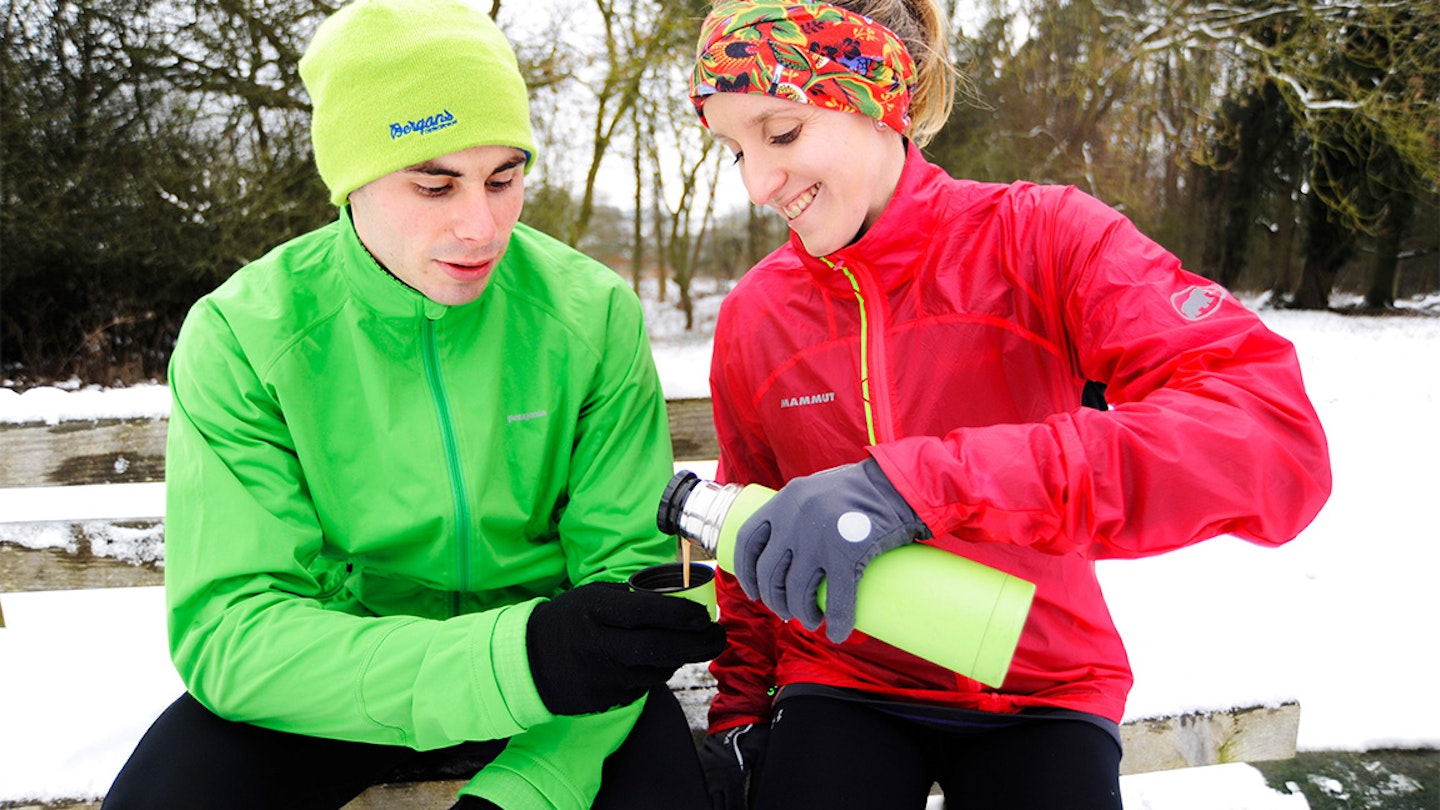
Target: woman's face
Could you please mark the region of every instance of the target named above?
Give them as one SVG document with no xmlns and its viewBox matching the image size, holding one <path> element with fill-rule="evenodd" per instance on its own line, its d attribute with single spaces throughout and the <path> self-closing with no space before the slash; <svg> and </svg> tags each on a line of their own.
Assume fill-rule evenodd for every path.
<svg viewBox="0 0 1440 810">
<path fill-rule="evenodd" d="M 900 134 L 861 114 L 830 110 L 754 93 L 717 93 L 704 101 L 704 113 L 712 135 L 734 154 L 751 201 L 778 211 L 812 256 L 825 256 L 857 240 L 875 222 L 891 197 L 904 166 L 905 153 Z"/>
</svg>

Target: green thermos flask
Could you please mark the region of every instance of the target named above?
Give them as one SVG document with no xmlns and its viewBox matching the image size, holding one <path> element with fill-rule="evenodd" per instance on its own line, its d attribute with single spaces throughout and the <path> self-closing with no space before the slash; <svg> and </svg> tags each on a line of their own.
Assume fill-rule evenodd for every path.
<svg viewBox="0 0 1440 810">
<path fill-rule="evenodd" d="M 867 565 L 858 586 L 855 627 L 873 637 L 991 687 L 1002 686 L 1035 594 L 1035 584 L 924 543 L 913 543 L 880 554 Z M 776 492 L 760 485 L 722 485 L 701 479 L 691 471 L 681 471 L 672 478 L 662 495 L 657 522 L 662 532 L 696 543 L 714 556 L 721 570 L 733 571 L 735 542 L 739 526 Z M 825 588 L 822 582 L 819 601 L 824 604 Z"/>
</svg>

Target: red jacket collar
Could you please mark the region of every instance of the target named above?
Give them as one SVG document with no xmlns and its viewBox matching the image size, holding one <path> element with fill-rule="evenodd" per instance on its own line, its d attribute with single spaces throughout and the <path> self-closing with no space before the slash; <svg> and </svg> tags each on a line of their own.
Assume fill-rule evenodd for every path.
<svg viewBox="0 0 1440 810">
<path fill-rule="evenodd" d="M 942 169 L 928 162 L 916 145 L 907 141 L 906 163 L 894 193 L 880 217 L 861 239 L 823 258 L 811 257 L 794 231 L 789 234 L 789 245 L 802 264 L 822 286 L 848 290 L 850 283 L 843 275 L 834 271 L 831 265 L 843 264 L 866 268 L 886 290 L 912 278 L 930 241 L 927 235 L 935 231 L 945 212 L 940 210 L 941 188 L 950 178 Z"/>
</svg>

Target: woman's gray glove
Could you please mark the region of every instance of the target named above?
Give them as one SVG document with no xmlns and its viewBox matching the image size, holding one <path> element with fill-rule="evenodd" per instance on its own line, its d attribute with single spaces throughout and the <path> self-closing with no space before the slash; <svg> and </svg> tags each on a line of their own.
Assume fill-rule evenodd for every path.
<svg viewBox="0 0 1440 810">
<path fill-rule="evenodd" d="M 747 810 L 747 779 L 753 784 L 763 761 L 770 729 L 767 725 L 746 724 L 708 735 L 701 746 L 699 753 L 713 810 Z"/>
<path fill-rule="evenodd" d="M 711 620 L 705 607 L 685 599 L 646 592 L 632 592 L 624 583 L 600 582 L 581 586 L 536 605 L 530 617 L 526 634 L 528 659 L 536 689 L 547 709 L 555 715 L 587 715 L 634 702 L 653 687 L 663 685 L 683 663 L 710 661 L 724 649 L 726 638 L 723 628 Z"/>
<path fill-rule="evenodd" d="M 752 599 L 757 598 L 784 620 L 796 617 L 808 630 L 816 630 L 824 619 L 827 637 L 836 644 L 848 637 L 854 628 L 856 591 L 864 567 L 878 554 L 930 535 L 929 530 L 895 489 L 872 458 L 861 462 L 793 479 L 743 523 L 737 534 L 735 549 L 735 573 L 744 592 Z M 823 579 L 828 584 L 824 611 L 818 606 L 818 590 Z"/>
</svg>

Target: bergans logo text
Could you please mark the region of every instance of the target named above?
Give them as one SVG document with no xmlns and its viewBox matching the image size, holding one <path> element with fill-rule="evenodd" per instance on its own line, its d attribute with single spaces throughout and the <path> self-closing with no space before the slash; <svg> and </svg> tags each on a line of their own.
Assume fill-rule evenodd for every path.
<svg viewBox="0 0 1440 810">
<path fill-rule="evenodd" d="M 418 120 L 389 124 L 390 136 L 392 140 L 412 134 L 418 134 L 425 135 L 456 124 L 456 118 L 448 109 L 443 112 Z"/>
<path fill-rule="evenodd" d="M 835 392 L 828 392 L 824 393 L 797 397 L 782 398 L 780 402 L 780 408 L 787 408 L 828 403 L 833 402 L 835 398 Z"/>
</svg>

